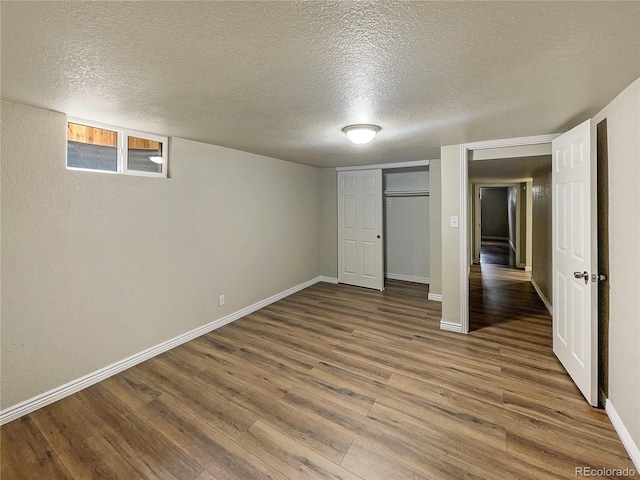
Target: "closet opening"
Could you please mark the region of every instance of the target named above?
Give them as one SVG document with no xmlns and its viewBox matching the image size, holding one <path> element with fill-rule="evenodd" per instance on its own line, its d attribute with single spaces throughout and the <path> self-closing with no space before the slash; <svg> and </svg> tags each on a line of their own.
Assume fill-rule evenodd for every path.
<svg viewBox="0 0 640 480">
<path fill-rule="evenodd" d="M 383 176 L 384 258 L 384 278 L 426 284 L 430 284 L 429 201 L 429 166 L 382 169 Z"/>
</svg>

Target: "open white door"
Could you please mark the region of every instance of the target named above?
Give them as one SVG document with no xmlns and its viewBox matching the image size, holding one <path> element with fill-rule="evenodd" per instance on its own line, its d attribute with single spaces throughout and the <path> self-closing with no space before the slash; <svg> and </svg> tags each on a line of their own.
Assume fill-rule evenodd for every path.
<svg viewBox="0 0 640 480">
<path fill-rule="evenodd" d="M 552 232 L 553 254 L 553 351 L 590 404 L 597 406 L 597 279 L 593 282 L 591 275 L 597 272 L 596 202 L 595 163 L 591 140 L 591 121 L 587 121 L 552 141 L 552 184 L 553 223 Z"/>
<path fill-rule="evenodd" d="M 338 281 L 342 283 L 382 290 L 384 290 L 382 228 L 382 169 L 372 170 L 344 171 L 338 172 Z"/>
</svg>

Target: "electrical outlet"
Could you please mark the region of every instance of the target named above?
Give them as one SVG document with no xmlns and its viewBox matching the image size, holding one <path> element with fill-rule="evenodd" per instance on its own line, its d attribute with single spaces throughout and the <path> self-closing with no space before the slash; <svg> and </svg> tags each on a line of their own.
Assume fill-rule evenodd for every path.
<svg viewBox="0 0 640 480">
<path fill-rule="evenodd" d="M 225 304 L 225 297 L 224 295 L 220 295 L 219 298 L 219 306 L 221 306 Z"/>
</svg>

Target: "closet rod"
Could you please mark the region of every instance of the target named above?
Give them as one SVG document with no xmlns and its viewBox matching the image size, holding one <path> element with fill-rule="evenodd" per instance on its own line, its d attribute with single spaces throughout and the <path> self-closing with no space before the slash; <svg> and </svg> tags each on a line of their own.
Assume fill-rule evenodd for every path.
<svg viewBox="0 0 640 480">
<path fill-rule="evenodd" d="M 390 191 L 388 190 L 383 193 L 387 197 L 404 197 L 425 196 L 429 197 L 429 190 L 402 191 Z"/>
</svg>

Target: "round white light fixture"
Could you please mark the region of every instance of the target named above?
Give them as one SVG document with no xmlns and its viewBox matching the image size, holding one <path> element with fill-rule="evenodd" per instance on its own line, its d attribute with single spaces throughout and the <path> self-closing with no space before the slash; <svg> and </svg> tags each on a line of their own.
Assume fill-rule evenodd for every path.
<svg viewBox="0 0 640 480">
<path fill-rule="evenodd" d="M 358 124 L 356 125 L 350 125 L 343 128 L 342 131 L 345 133 L 349 140 L 355 144 L 365 144 L 370 142 L 381 129 L 382 128 L 376 125 L 366 124 Z"/>
</svg>

